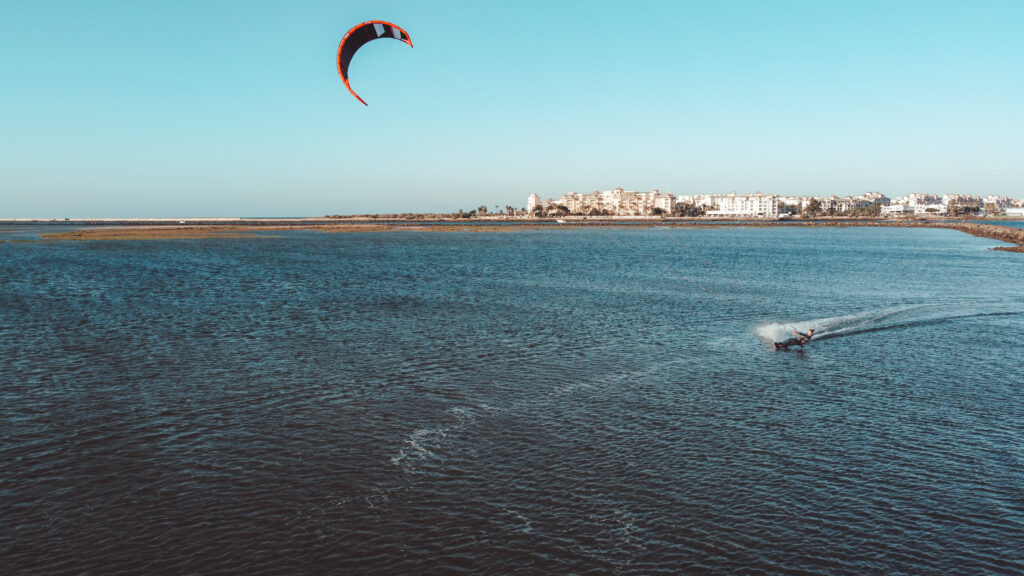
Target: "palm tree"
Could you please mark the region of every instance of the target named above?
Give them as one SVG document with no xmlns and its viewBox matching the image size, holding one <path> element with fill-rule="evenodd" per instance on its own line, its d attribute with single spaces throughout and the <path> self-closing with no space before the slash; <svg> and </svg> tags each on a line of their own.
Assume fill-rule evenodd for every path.
<svg viewBox="0 0 1024 576">
<path fill-rule="evenodd" d="M 811 199 L 808 203 L 804 211 L 805 215 L 813 217 L 818 215 L 822 212 L 820 200 L 816 199 Z"/>
</svg>

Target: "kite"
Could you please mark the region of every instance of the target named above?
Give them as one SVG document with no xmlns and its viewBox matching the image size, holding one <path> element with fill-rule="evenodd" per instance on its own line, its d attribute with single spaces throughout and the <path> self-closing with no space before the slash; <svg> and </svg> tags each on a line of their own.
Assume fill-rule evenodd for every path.
<svg viewBox="0 0 1024 576">
<path fill-rule="evenodd" d="M 339 74 L 349 91 L 364 105 L 368 104 L 356 94 L 349 84 L 349 66 L 353 56 L 359 48 L 371 41 L 382 38 L 393 38 L 407 44 L 412 48 L 412 43 L 410 37 L 406 31 L 394 24 L 380 20 L 372 20 L 356 25 L 346 34 L 339 45 L 337 59 Z"/>
</svg>

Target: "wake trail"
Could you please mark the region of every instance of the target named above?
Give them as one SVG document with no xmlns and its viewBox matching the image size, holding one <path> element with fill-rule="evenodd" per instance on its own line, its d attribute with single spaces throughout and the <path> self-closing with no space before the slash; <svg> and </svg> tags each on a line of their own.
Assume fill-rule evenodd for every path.
<svg viewBox="0 0 1024 576">
<path fill-rule="evenodd" d="M 931 304 L 927 305 L 915 305 L 872 310 L 854 314 L 786 322 L 772 322 L 757 326 L 754 330 L 757 335 L 769 342 L 782 341 L 789 337 L 794 330 L 805 333 L 810 329 L 815 329 L 814 340 L 825 340 L 861 334 L 900 329 L 934 324 L 963 319 L 1019 315 L 1024 312 L 1018 308 L 1011 309 L 1004 305 L 966 304 L 955 305 L 943 304 Z"/>
</svg>

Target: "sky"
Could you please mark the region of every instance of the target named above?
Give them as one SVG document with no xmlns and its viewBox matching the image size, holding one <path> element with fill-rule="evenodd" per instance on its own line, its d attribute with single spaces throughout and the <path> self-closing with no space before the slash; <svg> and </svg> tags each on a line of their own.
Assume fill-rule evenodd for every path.
<svg viewBox="0 0 1024 576">
<path fill-rule="evenodd" d="M 530 192 L 543 197 L 616 188 L 686 194 L 854 195 L 874 190 L 893 198 L 916 193 L 1024 196 L 1024 1 L 945 1 L 519 0 L 515 2 L 413 0 L 333 1 L 106 1 L 0 0 L 0 218 L 241 216 L 253 217 L 450 211 L 524 205 Z M 390 21 L 409 31 L 414 47 L 386 39 L 366 44 L 351 61 L 350 80 L 366 107 L 346 91 L 335 66 L 338 42 L 352 26 L 372 18 Z"/>
</svg>

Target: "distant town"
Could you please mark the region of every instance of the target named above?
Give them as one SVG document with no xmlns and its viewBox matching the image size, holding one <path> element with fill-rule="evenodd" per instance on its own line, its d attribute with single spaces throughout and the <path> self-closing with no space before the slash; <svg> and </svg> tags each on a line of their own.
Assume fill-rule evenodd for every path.
<svg viewBox="0 0 1024 576">
<path fill-rule="evenodd" d="M 528 196 L 525 208 L 480 205 L 475 209 L 446 213 L 326 214 L 322 217 L 272 218 L 232 217 L 1 218 L 0 224 L 55 223 L 82 225 L 244 225 L 253 226 L 290 225 L 311 225 L 349 221 L 422 221 L 538 219 L 579 220 L 610 218 L 628 219 L 677 218 L 739 220 L 772 220 L 833 218 L 842 219 L 870 218 L 874 219 L 981 218 L 1024 218 L 1024 200 L 1005 196 L 953 194 L 942 195 L 910 194 L 893 200 L 878 192 L 869 192 L 856 196 L 787 196 L 756 193 L 743 195 L 732 192 L 727 194 L 675 195 L 657 190 L 639 192 L 616 188 L 611 190 L 582 193 L 570 192 L 556 199 L 543 200 L 535 193 Z"/>
<path fill-rule="evenodd" d="M 531 217 L 606 216 L 627 217 L 675 216 L 680 217 L 778 219 L 797 217 L 879 217 L 920 216 L 974 217 L 999 216 L 1024 216 L 1024 200 L 995 196 L 910 194 L 899 199 L 891 199 L 878 192 L 869 192 L 856 196 L 842 197 L 833 196 L 813 197 L 768 195 L 758 192 L 746 195 L 732 193 L 720 195 L 675 195 L 658 191 L 640 192 L 616 189 L 586 193 L 568 193 L 557 199 L 542 200 L 536 193 L 528 197 L 525 212 L 506 207 L 510 214 Z"/>
</svg>

